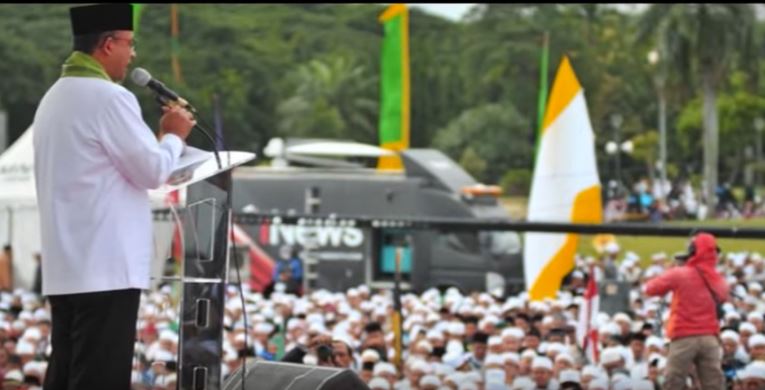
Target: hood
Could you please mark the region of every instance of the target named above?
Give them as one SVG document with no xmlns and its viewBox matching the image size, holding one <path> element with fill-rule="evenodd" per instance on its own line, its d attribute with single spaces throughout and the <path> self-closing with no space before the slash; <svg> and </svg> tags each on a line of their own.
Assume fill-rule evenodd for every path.
<svg viewBox="0 0 765 390">
<path fill-rule="evenodd" d="M 692 245 L 696 248 L 693 256 L 689 259 L 687 264 L 691 266 L 702 266 L 715 268 L 718 256 L 718 248 L 716 242 L 716 240 L 713 235 L 706 233 L 700 233 L 693 238 Z"/>
</svg>

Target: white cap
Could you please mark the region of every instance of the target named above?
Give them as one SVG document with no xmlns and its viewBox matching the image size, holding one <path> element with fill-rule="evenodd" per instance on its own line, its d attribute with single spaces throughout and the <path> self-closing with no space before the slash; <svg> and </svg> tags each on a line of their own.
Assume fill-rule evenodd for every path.
<svg viewBox="0 0 765 390">
<path fill-rule="evenodd" d="M 541 368 L 549 370 L 553 370 L 553 366 L 552 362 L 549 358 L 537 356 L 532 360 L 532 364 L 531 365 L 532 369 L 537 368 Z"/>
<path fill-rule="evenodd" d="M 514 362 L 512 363 L 518 364 L 520 360 L 520 356 L 518 353 L 514 352 L 506 352 L 502 354 L 505 363 L 510 362 Z"/>
<path fill-rule="evenodd" d="M 525 359 L 530 358 L 532 359 L 538 356 L 536 351 L 535 351 L 531 349 L 525 349 L 521 354 L 521 359 Z"/>
<path fill-rule="evenodd" d="M 765 344 L 765 335 L 759 334 L 759 333 L 751 336 L 748 341 L 749 348 L 752 348 L 758 346 L 764 346 Z"/>
<path fill-rule="evenodd" d="M 390 390 L 390 384 L 386 379 L 379 377 L 373 377 L 368 384 L 369 389 L 372 390 Z"/>
<path fill-rule="evenodd" d="M 464 346 L 460 341 L 456 340 L 451 340 L 447 343 L 446 348 L 446 353 L 453 353 L 462 354 L 465 350 L 464 351 Z"/>
<path fill-rule="evenodd" d="M 565 352 L 562 352 L 557 355 L 556 354 L 555 360 L 556 362 L 561 361 L 567 361 L 572 364 L 575 363 L 574 359 L 569 353 Z"/>
<path fill-rule="evenodd" d="M 500 365 L 500 366 L 504 365 L 504 361 L 505 361 L 503 356 L 498 354 L 487 354 L 484 361 L 484 366 L 493 365 Z"/>
<path fill-rule="evenodd" d="M 415 349 L 419 349 L 422 348 L 426 349 L 428 353 L 431 353 L 433 349 L 433 347 L 431 343 L 430 343 L 426 340 L 421 340 L 416 344 Z"/>
<path fill-rule="evenodd" d="M 419 386 L 441 386 L 441 382 L 436 375 L 426 375 L 421 378 L 419 382 Z"/>
<path fill-rule="evenodd" d="M 559 373 L 558 380 L 560 383 L 569 382 L 573 382 L 580 383 L 581 379 L 580 373 L 576 370 L 566 369 L 567 370 L 563 370 Z"/>
<path fill-rule="evenodd" d="M 361 357 L 362 362 L 375 362 L 375 363 L 380 361 L 380 357 L 379 352 L 373 349 L 367 349 L 362 352 Z"/>
<path fill-rule="evenodd" d="M 737 311 L 731 310 L 732 311 L 727 311 L 724 316 L 725 320 L 739 320 L 742 318 L 741 317 Z"/>
<path fill-rule="evenodd" d="M 429 363 L 426 362 L 421 360 L 417 360 L 411 365 L 410 369 L 413 371 L 419 371 L 425 374 L 429 374 L 432 371 Z"/>
<path fill-rule="evenodd" d="M 757 332 L 756 328 L 753 323 L 748 322 L 744 322 L 739 325 L 739 333 L 746 331 L 753 334 Z"/>
<path fill-rule="evenodd" d="M 453 321 L 449 324 L 448 331 L 449 333 L 453 335 L 464 335 L 465 333 L 465 324 L 461 322 L 457 321 Z"/>
<path fill-rule="evenodd" d="M 437 330 L 433 329 L 430 329 L 426 334 L 426 339 L 444 340 L 444 336 L 443 333 Z"/>
<path fill-rule="evenodd" d="M 625 313 L 621 312 L 614 314 L 613 320 L 616 322 L 624 321 L 625 322 L 631 322 L 631 320 L 629 316 Z"/>
<path fill-rule="evenodd" d="M 640 380 L 635 380 L 631 382 L 632 384 L 632 390 L 654 390 L 654 385 L 650 380 L 642 379 L 638 379 Z"/>
<path fill-rule="evenodd" d="M 444 378 L 444 382 L 451 382 L 455 384 L 461 383 L 463 380 L 463 376 L 462 372 L 461 372 L 456 371 L 449 374 Z"/>
<path fill-rule="evenodd" d="M 517 327 L 510 327 L 502 330 L 501 337 L 503 338 L 508 337 L 512 337 L 520 340 L 521 339 L 525 336 L 525 332 L 521 328 Z"/>
<path fill-rule="evenodd" d="M 395 366 L 393 364 L 386 362 L 380 362 L 375 364 L 373 372 L 374 377 L 375 376 L 379 376 L 380 374 L 387 373 L 395 375 L 397 374 Z"/>
<path fill-rule="evenodd" d="M 600 367 L 593 365 L 588 365 L 583 367 L 581 374 L 583 376 L 600 377 L 603 373 L 603 372 L 600 368 Z"/>
<path fill-rule="evenodd" d="M 758 320 L 763 321 L 764 319 L 763 313 L 755 311 L 756 312 L 750 312 L 747 316 L 747 320 L 749 321 L 754 320 Z"/>
<path fill-rule="evenodd" d="M 600 362 L 602 365 L 614 363 L 618 362 L 623 359 L 620 349 L 615 347 L 610 347 L 603 350 L 600 358 Z"/>
<path fill-rule="evenodd" d="M 512 384 L 512 390 L 519 390 L 536 389 L 536 384 L 532 379 L 527 376 L 522 376 L 515 378 Z"/>
<path fill-rule="evenodd" d="M 487 345 L 491 347 L 491 346 L 502 345 L 502 341 L 501 337 L 497 336 L 490 336 L 488 339 Z"/>
<path fill-rule="evenodd" d="M 35 341 L 39 340 L 42 336 L 40 331 L 39 328 L 33 327 L 31 327 L 26 329 L 20 339 Z"/>
<path fill-rule="evenodd" d="M 468 353 L 464 353 L 456 351 L 448 351 L 442 358 L 443 362 L 451 367 L 456 369 L 463 365 L 468 360 L 471 355 Z"/>
<path fill-rule="evenodd" d="M 37 361 L 28 361 L 23 367 L 23 373 L 29 375 L 40 375 L 45 374 L 47 367 L 47 362 Z"/>
<path fill-rule="evenodd" d="M 14 370 L 7 372 L 4 377 L 4 380 L 11 380 L 21 382 L 23 382 L 24 378 L 24 377 L 23 373 L 19 370 L 18 369 L 14 369 Z"/>
<path fill-rule="evenodd" d="M 754 361 L 746 366 L 742 374 L 740 374 L 741 379 L 765 379 L 765 362 L 759 361 Z"/>
<path fill-rule="evenodd" d="M 592 380 L 589 384 L 589 390 L 609 390 L 609 387 L 610 388 L 608 379 L 605 377 L 599 377 L 597 378 Z"/>
<path fill-rule="evenodd" d="M 18 355 L 28 355 L 26 354 L 32 355 L 35 353 L 35 349 L 34 345 L 26 341 L 22 340 L 17 343 L 16 347 L 15 352 Z"/>
<path fill-rule="evenodd" d="M 601 327 L 600 331 L 601 333 L 605 333 L 611 335 L 621 335 L 622 330 L 620 326 L 614 322 L 610 322 Z"/>
<path fill-rule="evenodd" d="M 177 342 L 178 340 L 178 336 L 174 331 L 167 329 L 160 331 L 159 338 L 159 340 L 164 341 Z"/>
<path fill-rule="evenodd" d="M 739 344 L 740 340 L 740 337 L 738 333 L 734 331 L 729 329 L 722 332 L 720 337 L 723 340 L 727 339 L 732 340 Z"/>
<path fill-rule="evenodd" d="M 661 338 L 651 335 L 646 340 L 646 348 L 652 347 L 663 348 L 664 346 L 664 342 Z"/>
<path fill-rule="evenodd" d="M 478 386 L 473 382 L 463 382 L 458 385 L 458 390 L 479 390 Z"/>
</svg>

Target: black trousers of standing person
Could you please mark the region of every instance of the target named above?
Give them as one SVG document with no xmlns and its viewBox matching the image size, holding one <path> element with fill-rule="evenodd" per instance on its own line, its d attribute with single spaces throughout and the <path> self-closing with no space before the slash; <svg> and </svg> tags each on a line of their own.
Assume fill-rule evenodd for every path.
<svg viewBox="0 0 765 390">
<path fill-rule="evenodd" d="M 52 308 L 52 321 L 51 340 L 52 352 L 44 382 L 43 390 L 129 390 L 131 386 L 132 361 L 136 335 L 136 324 L 140 295 L 140 289 L 128 289 L 66 295 L 52 295 L 48 297 Z"/>
</svg>

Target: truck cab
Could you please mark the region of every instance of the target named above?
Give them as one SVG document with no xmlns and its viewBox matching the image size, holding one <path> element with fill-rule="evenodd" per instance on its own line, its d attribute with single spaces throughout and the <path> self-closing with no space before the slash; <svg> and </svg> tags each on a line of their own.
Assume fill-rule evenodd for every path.
<svg viewBox="0 0 765 390">
<path fill-rule="evenodd" d="M 283 246 L 299 247 L 312 287 L 340 291 L 362 284 L 380 288 L 392 286 L 397 253 L 399 257 L 404 287 L 416 291 L 422 291 L 431 287 L 455 287 L 465 290 L 487 290 L 500 295 L 523 290 L 523 268 L 521 242 L 518 233 L 502 231 L 462 231 L 408 230 L 387 226 L 364 228 L 352 226 L 305 226 L 271 224 L 256 226 L 242 226 L 262 249 L 277 259 Z M 233 175 L 233 209 L 235 213 L 252 212 L 353 216 L 396 218 L 439 217 L 474 219 L 505 219 L 510 217 L 498 200 L 499 188 L 481 185 L 457 164 L 441 152 L 431 149 L 409 149 L 401 153 L 404 171 L 381 171 L 360 165 L 305 166 L 306 156 L 301 157 L 302 167 L 283 163 L 268 167 L 240 167 Z"/>
</svg>

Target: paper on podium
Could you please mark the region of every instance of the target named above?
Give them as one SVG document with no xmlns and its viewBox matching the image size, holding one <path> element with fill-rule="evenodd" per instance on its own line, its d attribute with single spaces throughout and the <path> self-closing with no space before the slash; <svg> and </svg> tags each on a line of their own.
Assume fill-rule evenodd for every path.
<svg viewBox="0 0 765 390">
<path fill-rule="evenodd" d="M 176 168 L 166 182 L 166 185 L 176 185 L 190 180 L 193 176 L 194 170 L 207 160 L 214 158 L 214 154 L 210 152 L 187 145 L 179 159 Z"/>
<path fill-rule="evenodd" d="M 254 153 L 234 151 L 219 151 L 219 155 L 222 167 L 219 167 L 213 153 L 186 145 L 186 147 L 180 158 L 176 168 L 170 176 L 164 185 L 154 190 L 149 191 L 151 197 L 155 197 L 187 186 L 194 183 L 208 178 L 222 171 L 236 167 L 254 159 L 256 155 Z"/>
</svg>

